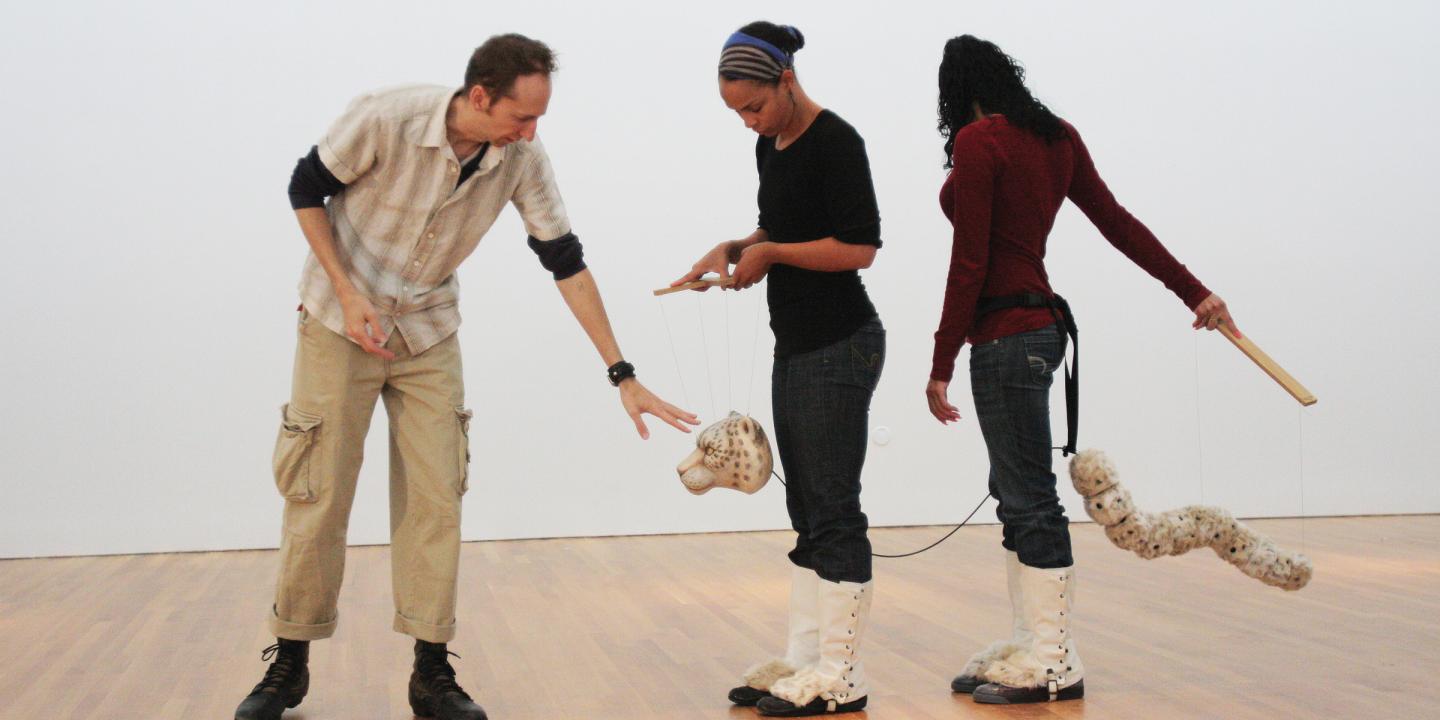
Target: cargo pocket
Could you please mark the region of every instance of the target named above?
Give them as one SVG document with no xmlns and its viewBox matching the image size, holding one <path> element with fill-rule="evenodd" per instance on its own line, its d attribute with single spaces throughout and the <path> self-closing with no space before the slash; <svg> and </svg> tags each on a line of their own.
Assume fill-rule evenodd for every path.
<svg viewBox="0 0 1440 720">
<path fill-rule="evenodd" d="M 322 418 L 293 408 L 288 404 L 282 406 L 282 423 L 277 439 L 273 460 L 273 467 L 277 488 L 282 496 L 288 501 L 311 503 L 318 499 L 317 489 L 319 473 L 312 469 L 312 459 Z"/>
<path fill-rule="evenodd" d="M 459 485 L 457 490 L 462 497 L 468 490 L 468 470 L 471 457 L 469 449 L 469 443 L 468 430 L 473 414 L 471 410 L 458 406 L 454 408 L 458 422 L 457 454 Z"/>
</svg>

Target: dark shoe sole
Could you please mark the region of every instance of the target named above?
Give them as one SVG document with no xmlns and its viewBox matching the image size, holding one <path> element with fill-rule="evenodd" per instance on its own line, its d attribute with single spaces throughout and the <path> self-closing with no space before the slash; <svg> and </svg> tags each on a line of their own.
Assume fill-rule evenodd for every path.
<svg viewBox="0 0 1440 720">
<path fill-rule="evenodd" d="M 292 709 L 300 705 L 308 693 L 309 676 L 304 679 L 302 686 L 296 689 L 294 693 L 286 700 L 285 709 Z M 242 717 L 238 711 L 234 716 L 235 720 L 252 720 L 255 716 L 247 714 L 247 716 Z M 280 718 L 284 711 L 283 710 L 279 713 L 275 713 L 274 718 Z"/>
<path fill-rule="evenodd" d="M 1028 688 L 1014 688 L 993 683 L 987 683 L 974 690 L 971 697 L 975 702 L 985 704 L 1020 704 L 1052 702 L 1048 689 L 1044 687 Z M 1076 700 L 1084 697 L 1083 679 L 1075 684 L 1059 690 L 1053 701 Z"/>
<path fill-rule="evenodd" d="M 439 716 L 439 712 L 428 703 L 423 700 L 412 691 L 409 694 L 409 702 L 413 715 L 419 718 L 434 718 Z M 480 711 L 483 717 L 485 716 L 483 708 Z"/>
<path fill-rule="evenodd" d="M 988 682 L 978 677 L 970 675 L 961 675 L 953 679 L 951 685 L 952 693 L 968 694 L 972 693 L 978 688 Z"/>
<path fill-rule="evenodd" d="M 738 706 L 748 707 L 755 706 L 762 699 L 768 697 L 772 697 L 768 691 L 756 689 L 747 685 L 734 688 L 729 691 L 728 698 L 731 703 Z"/>
<path fill-rule="evenodd" d="M 237 712 L 234 716 L 234 720 L 269 720 L 264 716 L 247 714 L 243 716 Z M 303 696 L 286 701 L 285 709 L 292 709 L 299 706 L 303 700 Z M 277 720 L 282 716 L 284 710 L 274 714 L 273 717 Z"/>
<path fill-rule="evenodd" d="M 789 702 L 777 697 L 772 696 L 766 699 L 762 699 L 757 705 L 760 714 L 769 717 L 804 717 L 831 714 L 836 714 L 856 712 L 865 708 L 868 702 L 868 695 L 851 702 L 836 705 L 834 710 L 829 709 L 830 702 L 817 697 L 805 706 L 798 707 Z"/>
</svg>

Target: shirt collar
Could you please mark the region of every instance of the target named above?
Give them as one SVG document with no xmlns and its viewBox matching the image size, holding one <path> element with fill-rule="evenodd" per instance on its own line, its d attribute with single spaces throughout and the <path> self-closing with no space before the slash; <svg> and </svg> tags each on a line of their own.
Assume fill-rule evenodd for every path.
<svg viewBox="0 0 1440 720">
<path fill-rule="evenodd" d="M 461 89 L 443 94 L 424 125 L 414 124 L 410 139 L 415 144 L 422 147 L 440 148 L 448 144 L 446 133 L 446 120 L 450 103 L 453 98 L 460 94 Z M 498 165 L 507 154 L 508 146 L 498 148 L 491 146 L 482 159 L 478 169 L 481 174 Z"/>
<path fill-rule="evenodd" d="M 443 147 L 446 143 L 446 119 L 450 102 L 460 91 L 452 91 L 443 94 L 434 107 L 427 122 L 422 125 L 417 124 L 411 135 L 411 141 L 422 147 Z"/>
</svg>

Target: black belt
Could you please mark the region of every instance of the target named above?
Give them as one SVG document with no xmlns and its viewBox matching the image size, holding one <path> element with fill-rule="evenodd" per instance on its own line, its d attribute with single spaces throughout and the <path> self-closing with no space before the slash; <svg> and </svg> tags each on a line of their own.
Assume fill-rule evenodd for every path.
<svg viewBox="0 0 1440 720">
<path fill-rule="evenodd" d="M 1070 338 L 1073 350 L 1073 359 L 1066 364 L 1065 379 L 1066 410 L 1068 435 L 1066 444 L 1060 449 L 1065 457 L 1076 453 L 1079 395 L 1078 364 L 1078 328 L 1073 314 L 1067 302 L 1059 295 L 1047 296 L 1036 293 L 1027 293 L 1017 295 L 982 298 L 977 305 L 976 318 L 998 310 L 1013 308 L 1048 308 L 1055 317 L 1057 322 Z"/>
</svg>

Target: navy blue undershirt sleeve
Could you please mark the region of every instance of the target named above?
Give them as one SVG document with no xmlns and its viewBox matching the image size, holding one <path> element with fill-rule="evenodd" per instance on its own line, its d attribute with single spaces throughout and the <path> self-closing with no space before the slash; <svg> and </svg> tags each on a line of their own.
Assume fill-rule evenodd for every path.
<svg viewBox="0 0 1440 720">
<path fill-rule="evenodd" d="M 552 273 L 556 281 L 564 280 L 586 269 L 586 265 L 583 260 L 583 249 L 576 235 L 572 233 L 568 233 L 553 240 L 541 241 L 533 236 L 527 236 L 527 244 L 538 256 L 543 267 Z"/>
<path fill-rule="evenodd" d="M 312 146 L 310 152 L 298 161 L 291 178 L 288 191 L 292 210 L 313 207 L 324 207 L 325 198 L 339 193 L 345 187 L 325 165 L 319 158 L 318 147 Z"/>
</svg>

